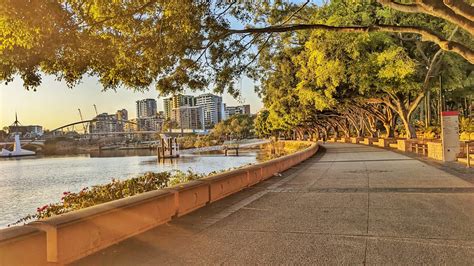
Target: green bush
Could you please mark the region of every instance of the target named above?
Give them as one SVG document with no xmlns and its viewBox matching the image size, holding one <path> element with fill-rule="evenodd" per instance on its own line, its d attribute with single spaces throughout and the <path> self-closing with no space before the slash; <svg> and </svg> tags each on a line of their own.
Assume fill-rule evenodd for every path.
<svg viewBox="0 0 474 266">
<path fill-rule="evenodd" d="M 85 208 L 99 204 L 127 197 L 146 192 L 155 190 L 201 178 L 207 175 L 194 173 L 190 171 L 184 172 L 177 170 L 169 172 L 164 172 L 156 173 L 148 172 L 141 176 L 123 180 L 112 179 L 111 183 L 101 185 L 97 185 L 90 188 L 87 187 L 76 193 L 70 192 L 64 192 L 60 202 L 47 205 L 37 208 L 37 212 L 21 219 L 13 224 L 17 224 L 34 219 L 42 219 L 56 215 L 63 214 L 71 211 Z"/>
</svg>

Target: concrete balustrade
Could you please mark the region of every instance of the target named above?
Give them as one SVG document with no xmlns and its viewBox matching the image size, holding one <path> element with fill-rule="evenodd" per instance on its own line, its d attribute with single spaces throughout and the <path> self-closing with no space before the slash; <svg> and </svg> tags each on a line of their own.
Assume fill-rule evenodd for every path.
<svg viewBox="0 0 474 266">
<path fill-rule="evenodd" d="M 176 213 L 177 218 L 202 207 L 206 205 L 210 200 L 210 187 L 208 183 L 200 181 L 192 181 L 187 183 L 174 186 L 167 189 L 175 194 Z"/>
<path fill-rule="evenodd" d="M 427 155 L 428 157 L 433 159 L 442 161 L 443 159 L 443 150 L 442 143 L 440 142 L 427 142 Z"/>
<path fill-rule="evenodd" d="M 278 159 L 275 159 L 261 164 L 262 172 L 262 179 L 265 180 L 269 178 L 274 176 L 276 172 L 277 173 L 281 171 L 281 170 L 279 166 L 279 162 Z"/>
<path fill-rule="evenodd" d="M 411 140 L 403 139 L 398 139 L 397 142 L 397 149 L 404 152 L 409 151 L 411 151 Z"/>
<path fill-rule="evenodd" d="M 388 138 L 379 138 L 379 140 L 377 142 L 378 146 L 383 148 L 387 148 L 390 147 L 390 144 L 396 144 L 397 142 L 397 140 L 396 139 Z"/>
<path fill-rule="evenodd" d="M 201 179 L 201 181 L 209 184 L 210 190 L 209 188 L 210 196 L 210 202 L 214 202 L 227 196 L 237 192 L 243 189 L 249 185 L 248 174 L 245 170 L 238 169 L 238 170 L 226 172 L 226 173 L 219 174 Z"/>
<path fill-rule="evenodd" d="M 338 141 L 335 142 L 341 143 L 345 143 L 345 139 L 346 138 L 342 137 L 336 140 Z"/>
<path fill-rule="evenodd" d="M 318 149 L 318 145 L 313 143 L 310 147 L 296 153 L 266 162 L 219 174 L 165 189 L 147 192 L 137 195 L 90 207 L 76 211 L 33 222 L 25 226 L 19 226 L 0 230 L 0 265 L 63 265 L 74 261 L 169 221 L 174 217 L 179 217 L 239 191 L 247 187 L 258 183 L 273 176 L 277 173 L 284 171 L 314 155 Z"/>
<path fill-rule="evenodd" d="M 16 226 L 6 229 L 0 230 L 0 265 L 28 265 L 35 266 L 46 265 L 46 233 L 36 228 L 28 226 Z"/>
<path fill-rule="evenodd" d="M 416 145 L 421 146 L 426 144 L 426 148 L 421 147 L 416 149 L 422 149 L 420 148 L 426 149 L 422 151 L 418 151 L 418 153 L 422 153 L 430 158 L 437 160 L 443 160 L 443 153 L 442 146 L 441 142 L 432 141 L 428 141 L 408 139 L 379 138 L 377 142 L 373 141 L 373 138 L 366 138 L 359 144 L 365 144 L 369 146 L 372 141 L 372 144 L 383 148 L 395 148 L 401 151 L 406 152 L 417 152 L 415 149 Z M 355 138 L 352 138 L 352 142 L 355 143 Z M 422 152 L 425 151 L 426 153 Z"/>
<path fill-rule="evenodd" d="M 373 145 L 373 143 L 378 141 L 378 139 L 377 138 L 367 137 L 366 138 L 365 137 L 361 143 L 367 145 Z"/>
<path fill-rule="evenodd" d="M 352 137 L 350 138 L 351 142 L 351 143 L 355 144 L 359 144 L 360 142 L 364 140 L 364 138 L 362 137 Z"/>
<path fill-rule="evenodd" d="M 156 190 L 94 206 L 65 214 L 34 222 L 30 224 L 46 232 L 47 261 L 60 264 L 66 264 L 114 244 L 120 241 L 170 221 L 172 217 L 176 213 L 175 196 L 171 191 L 165 190 Z"/>
<path fill-rule="evenodd" d="M 254 185 L 262 181 L 262 171 L 261 167 L 257 166 L 250 166 L 243 168 L 243 170 L 247 171 L 249 183 L 249 187 L 250 186 Z"/>
</svg>

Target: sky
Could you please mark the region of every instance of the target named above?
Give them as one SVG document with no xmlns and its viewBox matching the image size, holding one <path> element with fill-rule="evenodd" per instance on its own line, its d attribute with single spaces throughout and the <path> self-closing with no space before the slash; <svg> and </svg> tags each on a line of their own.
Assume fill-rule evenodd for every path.
<svg viewBox="0 0 474 266">
<path fill-rule="evenodd" d="M 0 129 L 13 123 L 15 119 L 15 113 L 17 113 L 19 122 L 23 125 L 40 125 L 47 129 L 51 129 L 80 120 L 78 109 L 80 108 L 84 119 L 92 119 L 95 115 L 94 104 L 96 105 L 99 113 L 114 113 L 118 110 L 124 108 L 128 110 L 130 119 L 136 117 L 136 100 L 151 98 L 157 99 L 158 110 L 163 110 L 163 97 L 159 98 L 158 92 L 153 88 L 146 92 L 135 92 L 129 89 L 121 88 L 116 91 L 111 90 L 103 92 L 102 87 L 96 77 L 85 77 L 82 83 L 73 88 L 69 89 L 64 82 L 56 81 L 54 76 L 43 76 L 43 82 L 36 92 L 32 90 L 28 91 L 23 88 L 23 83 L 19 77 L 7 85 L 0 83 Z M 263 106 L 261 100 L 254 91 L 254 82 L 244 77 L 239 85 L 242 92 L 241 103 L 227 93 L 223 94 L 223 101 L 229 106 L 244 104 L 250 104 L 252 113 L 258 112 Z M 198 95 L 206 91 L 186 94 Z"/>
<path fill-rule="evenodd" d="M 96 115 L 92 105 L 96 105 L 99 113 L 114 113 L 118 110 L 124 108 L 128 110 L 130 119 L 136 117 L 136 111 L 135 102 L 140 99 L 149 98 L 157 99 L 158 110 L 163 110 L 163 99 L 158 97 L 158 92 L 153 88 L 144 93 L 133 91 L 122 87 L 116 91 L 102 91 L 102 87 L 96 77 L 84 77 L 83 82 L 72 89 L 68 88 L 64 82 L 57 81 L 54 76 L 43 76 L 43 82 L 36 92 L 23 89 L 22 80 L 18 76 L 9 85 L 0 84 L 0 128 L 11 125 L 14 121 L 16 112 L 21 125 L 41 125 L 46 129 L 51 129 L 80 120 L 78 109 L 80 108 L 84 119 L 90 119 Z M 254 91 L 254 82 L 244 76 L 238 85 L 242 93 L 242 98 L 240 102 L 226 93 L 222 95 L 224 102 L 229 106 L 244 104 L 250 104 L 252 113 L 258 112 L 263 106 L 262 101 Z M 230 18 L 233 29 L 244 27 L 236 21 Z M 306 1 L 300 0 L 292 0 L 293 3 L 300 4 Z M 321 0 L 312 0 L 312 4 L 321 4 Z M 188 93 L 186 94 L 197 95 L 204 92 Z"/>
</svg>

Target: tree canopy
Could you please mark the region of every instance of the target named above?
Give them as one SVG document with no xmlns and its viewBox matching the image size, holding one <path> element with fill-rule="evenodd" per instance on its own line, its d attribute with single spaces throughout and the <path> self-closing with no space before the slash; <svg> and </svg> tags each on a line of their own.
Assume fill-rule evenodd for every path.
<svg viewBox="0 0 474 266">
<path fill-rule="evenodd" d="M 200 90 L 211 85 L 218 92 L 227 91 L 235 95 L 240 92 L 233 85 L 243 74 L 253 75 L 252 67 L 261 51 L 284 35 L 292 35 L 298 31 L 317 30 L 360 33 L 364 36 L 371 32 L 387 32 L 436 43 L 441 49 L 456 53 L 472 63 L 474 59 L 472 44 L 473 24 L 472 19 L 473 9 L 468 2 L 424 0 L 398 2 L 383 0 L 376 2 L 334 0 L 327 5 L 338 4 L 350 9 L 354 16 L 363 15 L 357 20 L 322 21 L 314 18 L 325 12 L 339 12 L 307 2 L 300 5 L 284 1 L 263 1 L 261 5 L 256 6 L 249 1 L 139 0 L 135 1 L 37 0 L 0 0 L 0 81 L 9 82 L 17 75 L 23 80 L 25 88 L 37 88 L 41 83 L 41 73 L 51 74 L 73 86 L 85 75 L 97 76 L 105 89 L 115 89 L 121 86 L 143 91 L 153 85 L 163 94 L 177 93 L 185 89 Z M 460 28 L 453 38 L 449 38 L 446 29 L 432 26 L 426 21 L 445 21 L 452 28 L 454 24 Z M 392 19 L 402 13 L 407 15 L 405 20 Z"/>
<path fill-rule="evenodd" d="M 308 134 L 326 134 L 330 131 L 347 136 L 376 135 L 382 127 L 388 136 L 393 136 L 397 121 L 402 124 L 407 137 L 414 138 L 413 117 L 424 114 L 426 127 L 432 123 L 429 113 L 433 110 L 439 113 L 446 106 L 460 105 L 468 109 L 466 96 L 472 97 L 473 86 L 474 40 L 474 10 L 472 1 L 434 0 L 393 1 L 389 0 L 367 1 L 331 0 L 319 6 L 311 2 L 264 1 L 256 7 L 252 1 L 127 0 L 49 0 L 0 0 L 0 80 L 7 83 L 20 76 L 26 89 L 34 89 L 41 85 L 41 74 L 51 74 L 73 87 L 85 76 L 96 76 L 105 90 L 125 87 L 137 90 L 145 90 L 153 86 L 163 95 L 179 93 L 186 89 L 201 90 L 211 87 L 218 93 L 227 92 L 237 97 L 240 92 L 234 85 L 244 74 L 257 81 L 257 88 L 267 109 L 258 116 L 256 130 L 260 135 L 293 134 L 301 138 Z M 231 128 L 244 128 L 240 120 L 232 119 L 214 130 L 223 132 Z M 431 96 L 437 94 L 441 100 L 434 100 Z"/>
</svg>

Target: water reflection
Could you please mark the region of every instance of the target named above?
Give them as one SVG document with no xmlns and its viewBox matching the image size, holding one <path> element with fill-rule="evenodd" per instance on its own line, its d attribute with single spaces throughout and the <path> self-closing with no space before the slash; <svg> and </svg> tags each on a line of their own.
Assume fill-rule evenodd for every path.
<svg viewBox="0 0 474 266">
<path fill-rule="evenodd" d="M 26 215 L 35 211 L 37 207 L 60 200 L 61 194 L 65 191 L 78 191 L 84 187 L 88 187 L 109 182 L 112 178 L 125 179 L 148 172 L 158 172 L 176 169 L 185 171 L 190 170 L 201 173 L 207 173 L 232 168 L 257 162 L 260 155 L 259 150 L 251 150 L 241 151 L 238 157 L 234 156 L 225 157 L 222 153 L 216 152 L 184 155 L 179 158 L 159 161 L 153 150 L 115 150 L 89 154 L 62 156 L 39 156 L 28 158 L 16 159 L 12 158 L 0 160 L 0 228 Z"/>
</svg>

